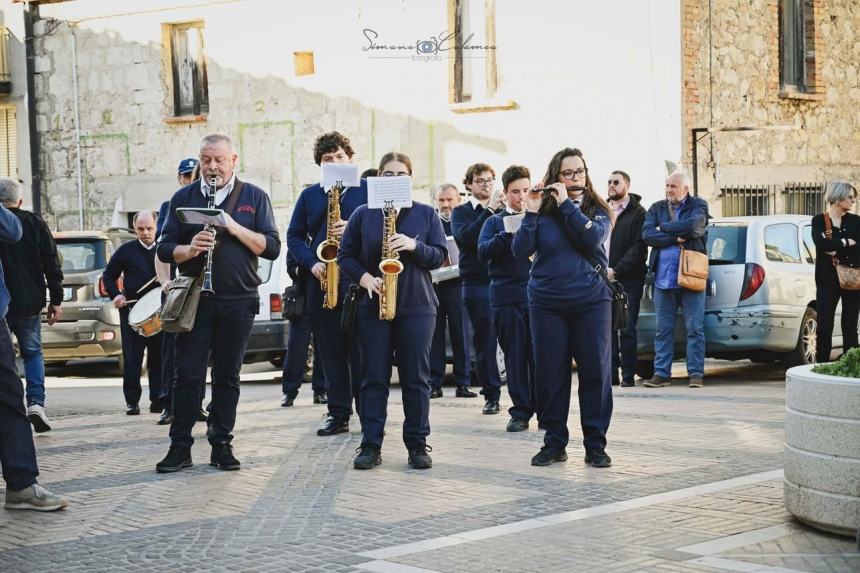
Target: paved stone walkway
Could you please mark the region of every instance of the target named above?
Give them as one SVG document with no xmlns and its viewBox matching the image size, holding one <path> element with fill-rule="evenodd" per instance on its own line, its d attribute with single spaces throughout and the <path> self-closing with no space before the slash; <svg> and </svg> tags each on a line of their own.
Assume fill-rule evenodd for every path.
<svg viewBox="0 0 860 573">
<path fill-rule="evenodd" d="M 528 464 L 542 442 L 538 429 L 511 435 L 503 430 L 508 417 L 480 415 L 481 401 L 446 397 L 432 402 L 431 415 L 434 468 L 423 472 L 408 469 L 400 435 L 402 416 L 399 389 L 393 388 L 383 465 L 372 471 L 353 471 L 350 463 L 361 438 L 355 418 L 351 433 L 323 439 L 313 434 L 323 411 L 304 396 L 293 409 L 279 408 L 274 385 L 269 399 L 261 399 L 259 392 L 241 401 L 235 445 L 244 468 L 238 472 L 221 472 L 207 466 L 209 450 L 198 424 L 193 469 L 170 475 L 155 474 L 154 465 L 167 450 L 166 428 L 154 425 L 154 415 L 131 418 L 115 413 L 57 418 L 54 431 L 36 438 L 43 483 L 71 498 L 71 510 L 52 514 L 0 511 L 0 571 L 297 571 L 389 572 L 580 571 L 839 572 L 860 571 L 860 554 L 852 540 L 821 534 L 795 523 L 782 508 L 783 381 L 773 368 L 748 365 L 739 369 L 727 366 L 697 392 L 680 385 L 662 389 L 617 389 L 608 451 L 615 461 L 612 469 L 598 470 L 583 465 L 580 444 L 569 447 L 569 462 L 539 469 Z M 579 429 L 576 410 L 569 421 L 574 436 Z"/>
</svg>

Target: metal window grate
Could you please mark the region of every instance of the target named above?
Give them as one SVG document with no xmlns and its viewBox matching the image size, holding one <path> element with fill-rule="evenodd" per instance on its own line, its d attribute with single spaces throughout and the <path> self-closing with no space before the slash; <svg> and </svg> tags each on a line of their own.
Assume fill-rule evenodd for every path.
<svg viewBox="0 0 860 573">
<path fill-rule="evenodd" d="M 783 192 L 783 209 L 786 214 L 795 214 L 814 215 L 822 212 L 826 207 L 826 203 L 824 197 L 827 186 L 827 183 L 802 183 L 792 182 L 785 184 Z"/>
<path fill-rule="evenodd" d="M 773 186 L 731 186 L 720 188 L 720 194 L 723 216 L 740 216 L 763 215 L 771 214 L 775 208 L 775 190 Z"/>
</svg>

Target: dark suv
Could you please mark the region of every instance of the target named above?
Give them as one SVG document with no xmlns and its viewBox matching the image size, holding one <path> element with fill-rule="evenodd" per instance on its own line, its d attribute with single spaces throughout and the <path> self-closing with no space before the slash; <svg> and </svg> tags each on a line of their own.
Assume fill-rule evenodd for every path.
<svg viewBox="0 0 860 573">
<path fill-rule="evenodd" d="M 53 236 L 56 241 L 64 275 L 63 288 L 62 319 L 53 325 L 48 325 L 43 314 L 42 335 L 43 351 L 46 363 L 63 363 L 71 359 L 116 356 L 122 356 L 119 313 L 113 305 L 100 279 L 110 257 L 119 245 L 136 237 L 129 229 L 113 228 L 104 232 L 92 231 L 77 231 L 55 232 Z"/>
</svg>

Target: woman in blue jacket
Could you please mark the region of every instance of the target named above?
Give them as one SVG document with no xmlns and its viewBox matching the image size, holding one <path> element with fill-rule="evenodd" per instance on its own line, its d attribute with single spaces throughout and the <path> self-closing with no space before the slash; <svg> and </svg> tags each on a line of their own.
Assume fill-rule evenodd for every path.
<svg viewBox="0 0 860 573">
<path fill-rule="evenodd" d="M 611 375 L 611 293 L 587 257 L 606 268 L 607 258 L 603 245 L 611 231 L 612 220 L 609 207 L 594 191 L 582 153 L 577 149 L 566 148 L 553 155 L 543 179 L 545 189 L 528 194 L 526 205 L 526 215 L 512 242 L 513 255 L 522 259 L 533 256 L 528 295 L 536 374 L 535 406 L 540 427 L 545 429 L 544 446 L 532 459 L 532 465 L 544 466 L 567 459 L 566 448 L 569 438 L 567 426 L 571 390 L 572 360 L 577 362 L 580 417 L 584 436 L 585 462 L 595 467 L 609 467 L 612 461 L 605 452 L 606 436 L 612 411 Z"/>
<path fill-rule="evenodd" d="M 432 207 L 414 201 L 411 208 L 400 208 L 397 215 L 395 233 L 390 236 L 389 248 L 398 255 L 403 267 L 397 278 L 396 311 L 393 321 L 379 318 L 379 303 L 383 280 L 379 265 L 382 258 L 384 213 L 382 209 L 370 209 L 365 205 L 357 208 L 350 218 L 340 246 L 338 262 L 349 279 L 361 286 L 357 314 L 357 338 L 360 342 L 364 363 L 359 400 L 363 439 L 354 462 L 355 469 L 370 469 L 381 463 L 381 448 L 384 434 L 393 357 L 396 352 L 404 412 L 403 438 L 409 454 L 408 463 L 414 469 L 426 469 L 432 466 L 426 439 L 430 432 L 429 421 L 430 368 L 429 355 L 435 324 L 438 301 L 432 286 L 430 270 L 440 267 L 447 253 L 446 239 L 440 219 Z M 405 154 L 388 152 L 380 161 L 379 172 L 382 177 L 412 175 L 411 161 Z"/>
</svg>

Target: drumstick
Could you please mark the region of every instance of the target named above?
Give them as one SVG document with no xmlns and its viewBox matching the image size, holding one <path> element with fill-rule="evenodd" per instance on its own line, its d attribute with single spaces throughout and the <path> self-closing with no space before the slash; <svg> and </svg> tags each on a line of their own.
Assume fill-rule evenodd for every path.
<svg viewBox="0 0 860 573">
<path fill-rule="evenodd" d="M 131 300 L 127 300 L 125 301 L 126 305 L 129 305 L 137 302 L 140 299 L 133 299 Z"/>
<path fill-rule="evenodd" d="M 152 277 L 149 281 L 140 287 L 135 293 L 139 293 L 147 287 L 157 280 L 157 275 Z"/>
</svg>

